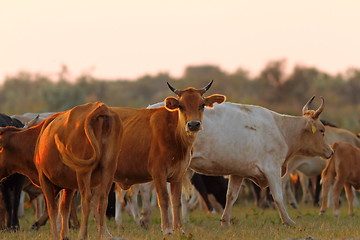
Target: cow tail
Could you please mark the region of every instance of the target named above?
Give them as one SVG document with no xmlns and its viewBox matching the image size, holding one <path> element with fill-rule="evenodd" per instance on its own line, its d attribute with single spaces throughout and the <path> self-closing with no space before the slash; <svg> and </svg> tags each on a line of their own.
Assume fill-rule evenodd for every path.
<svg viewBox="0 0 360 240">
<path fill-rule="evenodd" d="M 100 139 L 97 139 L 94 132 L 93 123 L 101 117 L 104 118 L 103 125 L 110 126 L 109 119 L 109 110 L 105 104 L 99 104 L 94 110 L 89 113 L 85 120 L 84 126 L 84 130 L 87 140 L 89 143 L 93 153 L 91 157 L 87 159 L 80 158 L 74 155 L 68 147 L 63 144 L 56 133 L 54 137 L 55 143 L 58 149 L 62 156 L 63 163 L 76 171 L 88 171 L 96 167 L 99 162 L 101 155 L 102 133 Z"/>
</svg>

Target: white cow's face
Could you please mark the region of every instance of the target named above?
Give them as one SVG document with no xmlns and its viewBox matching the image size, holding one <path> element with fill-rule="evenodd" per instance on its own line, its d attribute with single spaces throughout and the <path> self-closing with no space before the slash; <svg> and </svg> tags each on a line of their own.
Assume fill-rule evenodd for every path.
<svg viewBox="0 0 360 240">
<path fill-rule="evenodd" d="M 320 121 L 319 117 L 322 112 L 324 108 L 324 100 L 322 97 L 322 102 L 320 107 L 316 111 L 312 110 L 308 110 L 308 106 L 312 101 L 315 97 L 312 97 L 303 108 L 303 117 L 306 119 L 306 123 L 304 127 L 301 140 L 302 142 L 302 147 L 300 153 L 307 156 L 320 156 L 325 158 L 329 158 L 333 155 L 333 150 L 327 142 L 325 135 L 325 129 L 324 125 Z"/>
<path fill-rule="evenodd" d="M 304 129 L 302 139 L 303 146 L 301 150 L 301 154 L 308 156 L 320 156 L 324 158 L 329 158 L 332 156 L 333 152 L 332 148 L 330 146 L 327 142 L 325 135 L 325 128 L 324 126 L 319 119 L 314 119 L 310 116 L 308 116 L 308 121 Z"/>
</svg>

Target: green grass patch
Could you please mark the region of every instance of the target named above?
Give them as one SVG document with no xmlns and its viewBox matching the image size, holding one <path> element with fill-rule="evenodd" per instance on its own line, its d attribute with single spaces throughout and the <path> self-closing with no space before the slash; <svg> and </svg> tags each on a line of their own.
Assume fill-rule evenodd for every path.
<svg viewBox="0 0 360 240">
<path fill-rule="evenodd" d="M 169 236 L 163 236 L 161 232 L 161 223 L 158 209 L 153 209 L 151 221 L 149 228 L 145 229 L 140 228 L 127 214 L 123 213 L 123 226 L 118 227 L 113 220 L 107 220 L 108 227 L 113 236 L 131 240 L 144 240 L 161 239 L 170 240 L 174 239 L 179 240 L 229 239 L 303 239 L 307 237 L 311 237 L 315 239 L 333 239 L 360 238 L 360 216 L 356 215 L 353 217 L 348 216 L 345 204 L 340 208 L 340 217 L 335 218 L 330 210 L 323 216 L 318 215 L 319 209 L 310 206 L 300 205 L 299 209 L 294 209 L 288 208 L 289 214 L 294 221 L 298 224 L 294 227 L 282 225 L 278 213 L 275 209 L 260 209 L 251 204 L 247 205 L 241 205 L 237 204 L 233 209 L 232 214 L 231 227 L 222 227 L 220 223 L 220 214 L 209 215 L 202 210 L 197 210 L 189 214 L 189 221 L 184 226 L 185 234 L 176 233 Z M 42 239 L 50 239 L 49 222 L 38 231 L 30 230 L 31 226 L 35 220 L 32 210 L 26 210 L 26 217 L 21 219 L 21 230 L 18 232 L 0 232 L 0 239 L 15 240 Z M 93 219 L 90 219 L 89 226 L 89 239 L 97 239 L 97 229 Z M 78 230 L 71 230 L 70 239 L 77 239 Z"/>
</svg>

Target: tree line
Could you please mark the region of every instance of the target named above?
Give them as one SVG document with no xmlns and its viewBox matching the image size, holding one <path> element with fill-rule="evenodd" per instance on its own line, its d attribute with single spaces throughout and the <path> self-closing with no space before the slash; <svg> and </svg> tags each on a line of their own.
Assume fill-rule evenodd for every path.
<svg viewBox="0 0 360 240">
<path fill-rule="evenodd" d="M 167 87 L 166 82 L 170 82 L 175 87 L 180 89 L 190 86 L 197 88 L 205 86 L 210 80 L 214 80 L 214 84 L 207 94 L 220 93 L 227 96 L 227 101 L 264 106 L 280 113 L 295 115 L 300 115 L 302 107 L 312 95 L 325 97 L 325 108 L 322 118 L 340 127 L 346 128 L 355 132 L 360 132 L 360 68 L 350 68 L 344 73 L 333 75 L 327 73 L 313 67 L 301 66 L 295 66 L 291 73 L 285 74 L 286 60 L 277 60 L 268 62 L 257 76 L 250 76 L 249 72 L 241 68 L 232 73 L 225 72 L 219 66 L 211 65 L 189 66 L 185 68 L 183 75 L 179 78 L 175 78 L 166 73 L 159 73 L 153 76 L 146 75 L 134 80 L 121 79 L 117 80 L 107 80 L 94 78 L 90 73 L 80 76 L 74 80 L 68 78 L 68 69 L 64 65 L 55 80 L 44 75 L 21 72 L 14 76 L 7 77 L 0 87 L 0 112 L 10 115 L 32 112 L 54 112 L 63 111 L 80 104 L 96 101 L 101 101 L 111 106 L 146 107 L 151 104 L 161 101 L 173 94 Z M 320 101 L 318 100 L 313 103 L 313 108 L 318 108 Z"/>
</svg>

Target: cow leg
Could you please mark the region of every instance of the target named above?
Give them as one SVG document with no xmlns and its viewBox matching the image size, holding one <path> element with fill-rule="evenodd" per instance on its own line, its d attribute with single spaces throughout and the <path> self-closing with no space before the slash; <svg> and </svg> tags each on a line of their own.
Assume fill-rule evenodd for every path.
<svg viewBox="0 0 360 240">
<path fill-rule="evenodd" d="M 91 173 L 85 173 L 83 174 L 77 173 L 77 179 L 79 190 L 81 197 L 81 201 L 82 213 L 80 229 L 78 236 L 78 239 L 85 239 L 87 238 L 87 234 L 88 218 L 89 218 L 91 202 L 92 198 L 90 185 Z"/>
<path fill-rule="evenodd" d="M 325 212 L 327 208 L 327 204 L 329 191 L 332 183 L 332 181 L 334 177 L 329 171 L 328 174 L 324 176 L 323 175 L 322 191 L 321 196 L 322 200 L 321 203 L 321 207 L 319 215 L 324 215 Z"/>
<path fill-rule="evenodd" d="M 32 225 L 31 229 L 34 230 L 39 230 L 40 227 L 46 224 L 46 223 L 49 218 L 47 207 L 47 205 L 45 205 L 45 211 L 43 211 L 43 213 L 41 217 Z"/>
<path fill-rule="evenodd" d="M 188 214 L 188 205 L 186 195 L 184 192 L 182 192 L 181 197 L 181 206 L 182 218 L 183 222 L 188 222 L 189 219 Z"/>
<path fill-rule="evenodd" d="M 116 184 L 115 191 L 115 221 L 119 227 L 120 226 L 122 225 L 122 207 L 123 197 L 122 190 L 118 184 Z"/>
<path fill-rule="evenodd" d="M 294 193 L 291 188 L 291 184 L 292 180 L 288 177 L 285 184 L 285 189 L 284 193 L 287 193 L 285 194 L 284 195 L 284 203 L 287 204 L 287 199 L 289 199 L 290 205 L 295 209 L 297 209 L 298 206 Z"/>
<path fill-rule="evenodd" d="M 54 187 L 54 186 L 45 175 L 41 172 L 39 174 L 39 178 L 40 184 L 44 194 L 46 201 L 51 228 L 51 231 L 52 239 L 56 240 L 59 239 L 59 234 L 58 230 L 57 225 L 58 207 L 56 199 L 56 196 L 58 192 Z"/>
<path fill-rule="evenodd" d="M 106 173 L 104 172 L 109 172 L 111 171 L 105 169 L 102 173 L 103 178 L 101 182 L 103 183 L 95 189 L 95 196 L 97 196 L 97 215 L 98 235 L 98 239 L 107 239 L 111 237 L 110 231 L 109 233 L 105 220 L 107 206 L 108 204 L 108 196 L 111 189 L 113 179 L 112 177 L 106 178 Z M 111 175 L 109 176 L 113 176 L 113 174 Z"/>
<path fill-rule="evenodd" d="M 286 206 L 283 200 L 283 194 L 281 182 L 281 178 L 276 176 L 273 175 L 275 174 L 268 174 L 266 176 L 268 180 L 270 189 L 272 195 L 281 217 L 282 223 L 290 226 L 294 226 L 296 224 L 289 216 L 286 210 Z"/>
<path fill-rule="evenodd" d="M 179 230 L 183 233 L 182 226 L 180 213 L 181 211 L 181 203 L 182 183 L 182 179 L 181 181 L 173 182 L 172 181 L 170 185 L 171 193 L 171 202 L 172 206 L 173 224 L 173 229 L 175 230 Z"/>
<path fill-rule="evenodd" d="M 202 175 L 196 173 L 192 176 L 191 181 L 192 183 L 200 194 L 202 198 L 206 205 L 208 211 L 211 213 L 215 211 L 214 207 L 213 207 L 208 198 L 208 193 L 206 189 L 206 186 L 203 180 Z"/>
<path fill-rule="evenodd" d="M 350 216 L 353 216 L 354 215 L 353 208 L 353 203 L 354 195 L 352 190 L 352 186 L 350 184 L 346 183 L 344 186 L 346 194 L 346 196 L 348 203 L 348 212 Z"/>
<path fill-rule="evenodd" d="M 221 220 L 221 224 L 225 226 L 229 226 L 230 224 L 230 220 L 231 210 L 233 205 L 237 199 L 239 194 L 239 192 L 243 178 L 239 176 L 233 175 L 232 174 L 229 178 L 229 180 L 227 192 L 225 209 L 224 210 L 220 222 Z"/>
<path fill-rule="evenodd" d="M 339 199 L 342 188 L 344 186 L 344 182 L 341 177 L 341 175 L 338 175 L 334 184 L 333 189 L 333 194 L 334 212 L 334 216 L 337 217 L 338 217 L 339 213 Z"/>
<path fill-rule="evenodd" d="M 169 218 L 168 214 L 169 206 L 169 197 L 168 193 L 165 179 L 157 178 L 153 180 L 156 189 L 158 201 L 160 209 L 161 217 L 161 226 L 163 234 L 172 234 L 173 232 L 172 228 L 170 226 Z"/>
<path fill-rule="evenodd" d="M 23 191 L 21 191 L 20 200 L 19 202 L 18 217 L 23 218 L 25 215 L 25 209 L 24 205 L 25 197 L 25 192 Z"/>
<path fill-rule="evenodd" d="M 69 228 L 74 229 L 78 229 L 80 227 L 80 223 L 77 216 L 77 208 L 75 198 L 76 194 L 75 194 L 74 193 L 73 199 L 71 203 L 70 217 L 69 222 Z M 76 190 L 75 192 L 76 193 Z"/>
<path fill-rule="evenodd" d="M 13 214 L 13 218 L 12 223 L 13 221 L 12 227 L 15 231 L 20 229 L 19 221 L 18 216 L 18 212 L 20 201 L 21 194 L 22 190 L 24 184 L 25 176 L 19 174 L 19 176 L 17 179 L 17 181 L 14 188 L 14 196 L 13 203 L 14 203 L 13 207 L 13 211 L 12 216 Z"/>
<path fill-rule="evenodd" d="M 131 214 L 136 223 L 139 224 L 139 222 L 140 216 L 139 218 L 140 212 L 139 214 L 138 200 L 139 186 L 140 185 L 136 184 L 131 187 L 132 196 L 131 194 L 131 199 L 130 208 Z"/>
<path fill-rule="evenodd" d="M 152 187 L 152 183 L 150 182 L 148 183 L 140 184 L 139 187 L 142 199 L 142 208 L 140 222 L 139 222 L 141 227 L 145 228 L 149 228 L 148 227 L 150 221 L 151 209 L 151 203 L 150 199 Z"/>
<path fill-rule="evenodd" d="M 320 183 L 321 177 L 321 175 L 317 175 L 319 176 L 316 176 L 316 183 L 314 183 L 315 187 L 315 191 L 313 204 L 315 207 L 319 207 L 320 197 L 321 189 L 322 187 Z"/>
<path fill-rule="evenodd" d="M 60 238 L 64 240 L 67 239 L 69 239 L 69 219 L 71 204 L 75 191 L 75 190 L 64 189 L 63 191 L 62 198 L 60 204 L 60 213 L 62 217 L 62 225 L 60 233 Z"/>
</svg>

